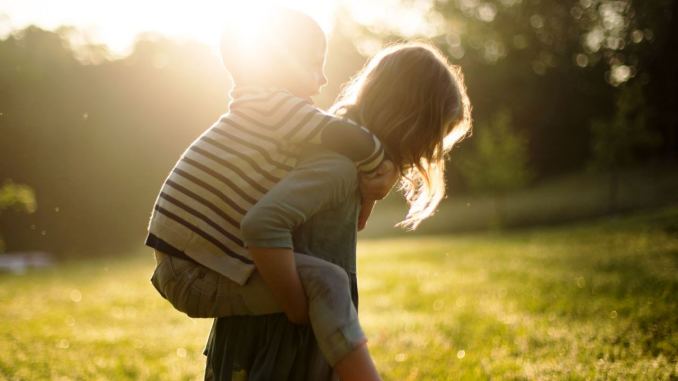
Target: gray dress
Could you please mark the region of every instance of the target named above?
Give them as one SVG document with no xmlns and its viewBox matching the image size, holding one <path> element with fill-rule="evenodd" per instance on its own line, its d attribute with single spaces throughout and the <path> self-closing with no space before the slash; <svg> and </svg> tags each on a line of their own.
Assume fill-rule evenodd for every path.
<svg viewBox="0 0 678 381">
<path fill-rule="evenodd" d="M 297 168 L 304 167 L 305 171 L 293 170 L 267 194 L 269 201 L 274 200 L 276 212 L 271 214 L 271 226 L 261 226 L 262 231 L 271 231 L 271 242 L 292 240 L 295 251 L 315 256 L 336 264 L 346 270 L 351 281 L 351 294 L 356 308 L 358 300 L 356 274 L 357 215 L 359 208 L 359 194 L 357 188 L 357 172 L 353 163 L 342 156 L 325 151 L 317 150 L 310 152 L 301 159 Z M 205 351 L 207 358 L 206 379 L 263 381 L 268 380 L 331 380 L 331 369 L 320 354 L 310 326 L 291 324 L 283 313 L 259 316 L 240 316 L 215 319 Z"/>
</svg>

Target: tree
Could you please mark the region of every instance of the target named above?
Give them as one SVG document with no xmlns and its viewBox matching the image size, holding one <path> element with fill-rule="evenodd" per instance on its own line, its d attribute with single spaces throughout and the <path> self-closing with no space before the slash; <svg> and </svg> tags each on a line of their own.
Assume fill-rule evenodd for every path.
<svg viewBox="0 0 678 381">
<path fill-rule="evenodd" d="M 487 123 L 479 126 L 475 129 L 473 138 L 474 150 L 460 157 L 457 166 L 470 188 L 477 191 L 490 193 L 493 198 L 495 214 L 492 226 L 499 228 L 503 222 L 503 195 L 509 191 L 523 187 L 532 179 L 532 173 L 528 165 L 527 140 L 522 134 L 518 133 L 511 128 L 511 112 L 507 109 L 502 109 Z"/>
<path fill-rule="evenodd" d="M 31 214 L 10 210 L 0 215 L 0 226 L 8 250 L 46 250 L 58 256 L 97 255 L 120 252 L 142 244 L 146 226 L 159 186 L 185 147 L 227 110 L 228 79 L 218 58 L 205 46 L 196 43 L 175 41 L 148 35 L 140 39 L 131 55 L 123 58 L 98 62 L 81 62 L 74 46 L 68 43 L 69 30 L 63 28 L 55 32 L 29 27 L 0 40 L 0 179 L 11 178 L 17 183 L 30 185 L 35 191 L 39 208 Z"/>
<path fill-rule="evenodd" d="M 641 149 L 655 147 L 658 143 L 658 136 L 652 131 L 647 128 L 647 110 L 642 83 L 638 80 L 621 87 L 617 98 L 615 115 L 609 120 L 594 120 L 591 125 L 592 145 L 592 159 L 590 163 L 590 169 L 608 173 L 608 210 L 611 214 L 616 211 L 619 186 L 620 169 L 636 162 L 638 158 L 638 153 Z"/>
<path fill-rule="evenodd" d="M 610 118 L 615 112 L 614 100 L 617 87 L 636 78 L 648 82 L 644 89 L 651 122 L 647 127 L 660 133 L 664 144 L 656 150 L 643 153 L 646 159 L 658 158 L 675 159 L 678 155 L 678 50 L 673 48 L 678 41 L 678 2 L 669 0 L 641 1 L 633 0 L 470 0 L 410 1 L 400 0 L 390 13 L 360 5 L 354 12 L 358 21 L 354 38 L 370 40 L 365 46 L 380 46 L 376 42 L 416 38 L 423 38 L 434 43 L 464 70 L 471 100 L 474 106 L 474 119 L 481 123 L 499 110 L 497 105 L 506 105 L 512 109 L 514 122 L 519 125 L 531 141 L 530 154 L 536 174 L 544 176 L 581 169 L 586 166 L 590 153 L 590 120 L 598 118 Z M 408 23 L 414 16 L 427 22 Z"/>
<path fill-rule="evenodd" d="M 0 188 L 0 214 L 5 210 L 11 208 L 22 212 L 31 213 L 35 212 L 37 206 L 34 192 L 28 185 L 16 184 L 12 180 L 7 180 Z M 0 235 L 0 253 L 4 251 L 4 243 Z"/>
</svg>

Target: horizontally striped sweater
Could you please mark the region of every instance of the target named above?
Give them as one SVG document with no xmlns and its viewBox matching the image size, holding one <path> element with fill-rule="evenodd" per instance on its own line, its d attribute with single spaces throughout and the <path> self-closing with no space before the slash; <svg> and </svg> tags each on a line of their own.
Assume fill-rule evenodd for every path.
<svg viewBox="0 0 678 381">
<path fill-rule="evenodd" d="M 181 156 L 162 186 L 156 201 L 148 227 L 147 245 L 184 254 L 197 262 L 226 276 L 239 284 L 244 284 L 254 269 L 254 265 L 241 236 L 240 221 L 252 206 L 295 166 L 306 144 L 321 144 L 343 154 L 356 146 L 369 147 L 359 158 L 353 157 L 361 172 L 374 170 L 383 160 L 383 147 L 376 137 L 360 126 L 325 113 L 303 99 L 297 97 L 284 90 L 236 87 L 231 93 L 230 110 L 193 142 Z M 340 143 L 347 135 L 359 141 Z"/>
</svg>

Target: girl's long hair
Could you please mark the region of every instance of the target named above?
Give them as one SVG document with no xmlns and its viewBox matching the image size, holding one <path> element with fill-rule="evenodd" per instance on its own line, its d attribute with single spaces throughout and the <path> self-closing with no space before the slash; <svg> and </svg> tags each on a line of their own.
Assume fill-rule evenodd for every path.
<svg viewBox="0 0 678 381">
<path fill-rule="evenodd" d="M 455 144 L 471 133 L 471 106 L 467 95 L 461 68 L 452 64 L 433 46 L 423 43 L 405 43 L 387 47 L 371 59 L 365 66 L 343 89 L 331 110 L 335 114 L 348 117 L 370 129 L 384 144 L 387 154 L 402 174 L 400 186 L 410 206 L 406 218 L 397 225 L 413 230 L 426 218 L 432 215 L 445 195 L 445 157 Z"/>
</svg>

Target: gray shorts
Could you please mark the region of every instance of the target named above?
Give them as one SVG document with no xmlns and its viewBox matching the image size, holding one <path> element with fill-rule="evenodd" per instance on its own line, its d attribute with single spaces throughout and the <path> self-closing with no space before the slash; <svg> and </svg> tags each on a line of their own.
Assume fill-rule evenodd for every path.
<svg viewBox="0 0 678 381">
<path fill-rule="evenodd" d="M 258 272 L 254 271 L 247 283 L 241 285 L 214 271 L 192 261 L 179 258 L 156 251 L 157 266 L 151 280 L 158 292 L 176 308 L 191 317 L 206 318 L 247 315 L 263 315 L 283 312 Z M 327 261 L 307 255 L 295 253 L 296 267 L 308 298 L 309 318 L 320 349 L 332 367 L 347 354 L 364 343 L 366 339 L 359 323 L 356 310 L 351 299 L 349 279 L 344 269 Z"/>
</svg>

